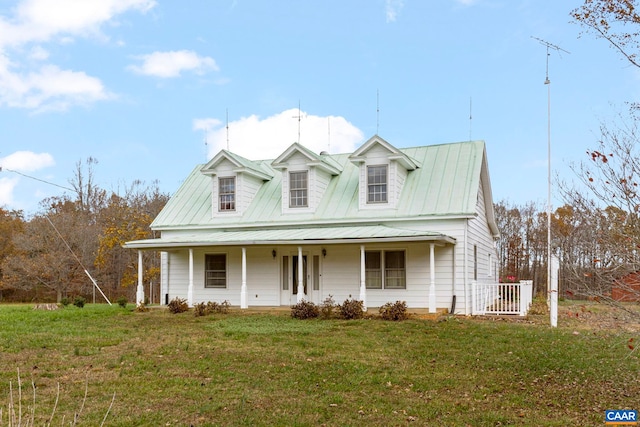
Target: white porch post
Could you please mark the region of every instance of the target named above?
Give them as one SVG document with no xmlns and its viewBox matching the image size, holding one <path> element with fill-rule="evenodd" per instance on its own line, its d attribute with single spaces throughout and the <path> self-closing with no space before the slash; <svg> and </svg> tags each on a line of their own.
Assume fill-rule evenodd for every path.
<svg viewBox="0 0 640 427">
<path fill-rule="evenodd" d="M 306 301 L 306 296 L 304 293 L 304 268 L 302 251 L 302 247 L 298 246 L 298 274 L 297 297 L 297 301 L 298 303 L 305 299 Z"/>
<path fill-rule="evenodd" d="M 360 251 L 360 279 L 359 298 L 361 302 L 362 300 L 363 306 L 363 310 L 367 312 L 366 291 L 366 282 L 365 269 L 366 271 L 365 262 L 365 246 L 361 244 Z"/>
<path fill-rule="evenodd" d="M 429 268 L 430 272 L 429 300 L 429 313 L 436 313 L 436 304 L 435 281 L 435 244 L 430 242 L 430 264 Z"/>
<path fill-rule="evenodd" d="M 138 279 L 136 297 L 136 304 L 144 304 L 144 297 L 143 274 L 143 257 L 142 252 L 140 249 L 138 252 Z"/>
<path fill-rule="evenodd" d="M 242 273 L 241 282 L 241 294 L 240 298 L 241 302 L 241 309 L 248 309 L 247 294 L 247 280 L 246 257 L 246 248 L 242 246 L 242 260 L 241 275 Z"/>
<path fill-rule="evenodd" d="M 194 260 L 193 259 L 193 249 L 189 247 L 189 252 L 188 279 L 187 302 L 190 307 L 193 306 L 194 301 L 193 300 L 193 286 L 194 288 L 193 278 L 194 274 L 193 269 Z"/>
</svg>

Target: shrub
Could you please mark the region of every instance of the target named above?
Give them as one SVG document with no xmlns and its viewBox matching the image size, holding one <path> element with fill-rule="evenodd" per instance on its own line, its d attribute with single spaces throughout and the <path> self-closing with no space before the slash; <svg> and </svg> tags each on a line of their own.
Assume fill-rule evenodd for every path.
<svg viewBox="0 0 640 427">
<path fill-rule="evenodd" d="M 362 301 L 353 299 L 346 299 L 343 304 L 338 306 L 341 318 L 349 320 L 350 319 L 359 319 L 363 317 L 364 313 L 364 306 Z"/>
<path fill-rule="evenodd" d="M 122 296 L 117 299 L 117 303 L 120 307 L 125 308 L 126 308 L 128 301 L 126 297 Z"/>
<path fill-rule="evenodd" d="M 137 312 L 148 312 L 149 310 L 148 306 L 145 303 L 141 302 L 137 304 L 135 310 Z"/>
<path fill-rule="evenodd" d="M 334 313 L 336 306 L 335 302 L 332 296 L 333 295 L 329 295 L 322 303 L 320 307 L 320 311 L 322 319 L 328 319 L 334 316 Z"/>
<path fill-rule="evenodd" d="M 226 300 L 220 303 L 214 302 L 208 302 L 207 305 L 207 309 L 209 313 L 213 313 L 226 314 L 229 312 L 231 304 Z"/>
<path fill-rule="evenodd" d="M 198 303 L 194 305 L 194 316 L 198 317 L 207 315 L 215 313 L 222 314 L 228 314 L 230 307 L 230 303 L 226 300 L 221 303 L 215 302 L 204 302 Z"/>
<path fill-rule="evenodd" d="M 60 304 L 61 304 L 65 307 L 69 305 L 70 303 L 70 302 L 69 298 L 65 297 L 63 297 L 62 299 L 61 297 Z"/>
<path fill-rule="evenodd" d="M 312 302 L 310 302 L 303 300 L 296 304 L 291 307 L 291 317 L 298 319 L 305 319 L 314 318 L 318 317 L 320 311 L 317 305 Z"/>
<path fill-rule="evenodd" d="M 207 309 L 207 303 L 203 302 L 198 303 L 194 304 L 194 316 L 197 317 L 205 316 L 205 315 L 209 314 L 208 310 Z"/>
<path fill-rule="evenodd" d="M 408 317 L 407 306 L 405 301 L 397 301 L 394 303 L 388 302 L 379 308 L 379 312 L 381 316 L 384 320 L 399 321 L 406 320 Z"/>
<path fill-rule="evenodd" d="M 81 296 L 77 296 L 74 300 L 73 304 L 77 307 L 79 308 L 83 308 L 86 302 L 85 298 Z"/>
<path fill-rule="evenodd" d="M 176 297 L 170 301 L 168 305 L 168 308 L 171 313 L 176 314 L 188 311 L 189 308 L 186 299 L 183 299 Z"/>
</svg>

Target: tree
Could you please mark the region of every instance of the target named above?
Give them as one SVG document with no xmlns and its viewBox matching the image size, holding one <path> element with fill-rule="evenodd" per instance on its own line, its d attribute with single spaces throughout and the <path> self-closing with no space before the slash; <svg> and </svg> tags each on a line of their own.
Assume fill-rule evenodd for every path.
<svg viewBox="0 0 640 427">
<path fill-rule="evenodd" d="M 3 289 L 8 289 L 9 287 L 4 278 L 3 264 L 6 258 L 13 255 L 15 252 L 14 236 L 22 231 L 24 227 L 23 213 L 20 211 L 8 211 L 0 207 L 0 302 L 3 298 Z"/>
<path fill-rule="evenodd" d="M 587 28 L 587 32 L 594 33 L 596 37 L 605 39 L 634 66 L 640 67 L 640 59 L 638 55 L 640 48 L 640 17 L 635 0 L 585 0 L 584 4 L 570 13 L 573 19 L 583 26 Z"/>
</svg>

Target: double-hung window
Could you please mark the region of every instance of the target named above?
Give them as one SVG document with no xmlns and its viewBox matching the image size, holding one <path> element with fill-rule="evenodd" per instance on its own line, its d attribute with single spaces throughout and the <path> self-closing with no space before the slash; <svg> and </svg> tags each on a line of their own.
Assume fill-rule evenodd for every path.
<svg viewBox="0 0 640 427">
<path fill-rule="evenodd" d="M 289 205 L 291 208 L 300 207 L 308 207 L 308 171 L 289 172 Z"/>
<path fill-rule="evenodd" d="M 388 193 L 388 169 L 387 165 L 377 165 L 375 166 L 367 166 L 367 203 L 386 203 L 388 199 L 387 195 Z"/>
<path fill-rule="evenodd" d="M 236 184 L 235 177 L 218 177 L 219 202 L 219 206 L 218 210 L 221 212 L 226 211 L 235 211 L 236 203 Z"/>
<path fill-rule="evenodd" d="M 365 281 L 367 289 L 406 289 L 406 274 L 405 251 L 365 251 Z"/>
<path fill-rule="evenodd" d="M 226 288 L 227 284 L 227 277 L 226 254 L 205 254 L 205 288 Z"/>
</svg>

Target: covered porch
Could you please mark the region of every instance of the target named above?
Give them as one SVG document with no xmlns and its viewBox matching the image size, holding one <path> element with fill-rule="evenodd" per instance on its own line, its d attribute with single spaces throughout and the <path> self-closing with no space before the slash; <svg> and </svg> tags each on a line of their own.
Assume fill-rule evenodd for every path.
<svg viewBox="0 0 640 427">
<path fill-rule="evenodd" d="M 341 299 L 347 297 L 362 300 L 365 308 L 370 304 L 380 305 L 381 298 L 413 299 L 410 304 L 427 309 L 431 313 L 437 313 L 437 253 L 447 245 L 452 259 L 455 246 L 455 238 L 438 233 L 376 225 L 372 226 L 257 230 L 220 230 L 195 235 L 167 237 L 129 242 L 124 247 L 138 250 L 138 280 L 136 303 L 144 302 L 143 251 L 161 251 L 163 270 L 169 270 L 169 253 L 174 254 L 175 259 L 181 259 L 180 266 L 171 263 L 172 270 L 181 269 L 181 281 L 186 283 L 184 290 L 176 291 L 167 271 L 162 271 L 162 300 L 165 304 L 170 294 L 185 298 L 190 306 L 207 298 L 201 283 L 207 280 L 203 275 L 202 259 L 205 252 L 225 251 L 228 268 L 226 272 L 229 281 L 224 290 L 214 288 L 209 295 L 229 295 L 231 303 L 243 309 L 256 305 L 287 305 L 304 300 L 320 303 L 328 294 Z M 397 289 L 371 286 L 371 271 L 367 272 L 367 254 L 375 251 L 390 252 L 398 248 L 410 248 L 409 253 L 405 253 L 405 289 Z M 449 277 L 440 279 L 451 283 L 455 274 L 452 269 Z M 291 299 L 286 301 L 287 292 Z"/>
</svg>

